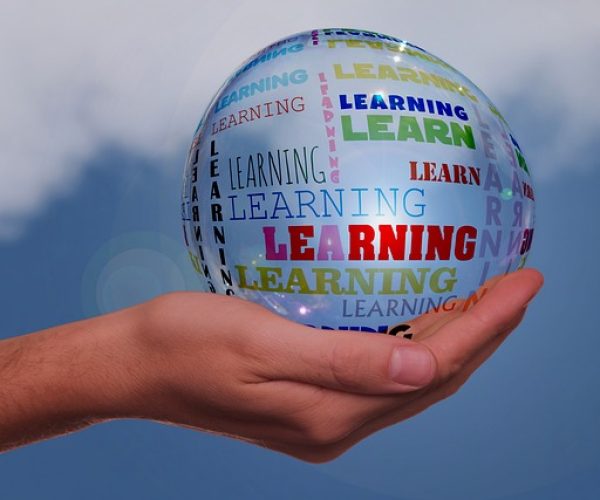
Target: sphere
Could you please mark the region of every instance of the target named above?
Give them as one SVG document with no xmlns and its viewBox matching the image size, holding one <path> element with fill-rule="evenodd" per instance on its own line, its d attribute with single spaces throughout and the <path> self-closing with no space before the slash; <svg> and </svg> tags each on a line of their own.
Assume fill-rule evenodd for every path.
<svg viewBox="0 0 600 500">
<path fill-rule="evenodd" d="M 443 311 L 475 304 L 482 294 L 476 290 L 489 278 L 522 267 L 530 250 L 534 228 L 534 193 L 527 164 L 520 147 L 502 115 L 478 87 L 446 62 L 410 42 L 376 32 L 348 29 L 319 29 L 290 36 L 264 48 L 240 65 L 217 92 L 199 122 L 187 158 L 183 185 L 182 214 L 185 241 L 193 264 L 207 291 L 247 298 L 293 320 L 320 328 L 397 334 L 406 320 L 429 311 Z M 468 298 L 465 306 L 456 305 L 458 297 Z"/>
</svg>

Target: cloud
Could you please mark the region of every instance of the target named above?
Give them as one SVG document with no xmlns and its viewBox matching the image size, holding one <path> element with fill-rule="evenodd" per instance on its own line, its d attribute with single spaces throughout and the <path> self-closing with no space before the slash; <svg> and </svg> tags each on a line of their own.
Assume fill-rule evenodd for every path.
<svg viewBox="0 0 600 500">
<path fill-rule="evenodd" d="M 527 153 L 530 142 L 529 160 L 539 179 L 550 178 L 566 169 L 584 168 L 584 162 L 573 161 L 574 153 L 591 147 L 594 131 L 599 129 L 600 103 L 595 86 L 600 77 L 600 66 L 595 63 L 600 45 L 600 32 L 595 25 L 599 8 L 592 2 L 518 2 L 509 7 L 506 2 L 375 2 L 307 0 L 300 2 L 222 0 L 209 3 L 185 0 L 133 2 L 114 1 L 82 2 L 71 0 L 28 2 L 13 0 L 0 5 L 0 59 L 3 71 L 0 98 L 0 240 L 18 236 L 27 220 L 55 198 L 75 187 L 90 157 L 109 144 L 155 159 L 163 168 L 182 168 L 169 162 L 186 146 L 204 106 L 234 66 L 257 50 L 280 37 L 314 27 L 349 26 L 364 27 L 406 38 L 447 60 L 476 82 L 503 110 Z"/>
</svg>

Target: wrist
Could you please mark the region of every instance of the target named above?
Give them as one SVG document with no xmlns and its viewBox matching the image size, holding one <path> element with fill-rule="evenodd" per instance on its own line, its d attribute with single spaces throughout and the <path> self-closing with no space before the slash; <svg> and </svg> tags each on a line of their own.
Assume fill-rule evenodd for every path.
<svg viewBox="0 0 600 500">
<path fill-rule="evenodd" d="M 146 358 L 137 341 L 142 325 L 143 309 L 145 305 L 125 309 L 106 315 L 90 319 L 88 325 L 84 325 L 69 339 L 81 367 L 73 372 L 76 378 L 72 386 L 72 397 L 77 400 L 77 412 L 95 421 L 142 416 L 140 412 L 148 396 L 150 385 L 147 375 Z"/>
<path fill-rule="evenodd" d="M 36 333 L 0 341 L 0 450 L 71 431 L 108 419 L 129 415 L 143 387 L 136 369 L 136 359 L 131 340 L 139 323 L 138 318 L 139 310 L 132 308 L 108 315 L 55 327 Z"/>
</svg>

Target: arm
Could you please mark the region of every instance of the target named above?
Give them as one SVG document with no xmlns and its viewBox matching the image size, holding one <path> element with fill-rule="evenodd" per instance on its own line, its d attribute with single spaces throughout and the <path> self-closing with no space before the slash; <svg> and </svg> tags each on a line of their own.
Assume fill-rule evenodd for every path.
<svg viewBox="0 0 600 500">
<path fill-rule="evenodd" d="M 31 442 L 82 428 L 107 418 L 117 417 L 121 407 L 125 407 L 133 397 L 136 389 L 129 376 L 131 368 L 122 356 L 126 353 L 125 342 L 136 328 L 138 311 L 134 308 L 96 318 L 59 326 L 35 333 L 0 341 L 0 451 Z"/>
<path fill-rule="evenodd" d="M 314 462 L 332 459 L 371 433 L 405 419 L 455 392 L 481 363 L 485 361 L 522 319 L 528 304 L 542 284 L 542 276 L 534 270 L 524 270 L 487 282 L 487 294 L 473 307 L 463 312 L 459 302 L 453 311 L 427 314 L 412 321 L 413 340 L 363 333 L 318 331 L 283 319 L 254 304 L 233 298 L 195 293 L 173 293 L 115 313 L 0 342 L 0 449 L 6 449 L 115 418 L 145 418 L 232 436 Z"/>
</svg>

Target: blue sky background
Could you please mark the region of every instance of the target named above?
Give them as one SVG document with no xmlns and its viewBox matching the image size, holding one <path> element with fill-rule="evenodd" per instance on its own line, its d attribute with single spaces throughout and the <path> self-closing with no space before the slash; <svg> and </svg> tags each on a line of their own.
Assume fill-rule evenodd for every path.
<svg viewBox="0 0 600 500">
<path fill-rule="evenodd" d="M 8 77 L 2 77 L 0 136 L 0 337 L 13 336 L 132 304 L 169 290 L 197 287 L 196 279 L 185 255 L 179 224 L 179 190 L 186 149 L 201 110 L 231 68 L 255 50 L 281 36 L 312 27 L 363 26 L 412 40 L 461 69 L 499 105 L 529 159 L 535 182 L 537 209 L 536 237 L 529 263 L 543 271 L 547 282 L 521 327 L 457 395 L 413 419 L 376 434 L 333 463 L 315 466 L 228 439 L 147 422 L 114 422 L 0 456 L 0 498 L 74 498 L 196 498 L 501 499 L 595 499 L 600 497 L 600 337 L 594 320 L 598 283 L 600 152 L 600 100 L 597 95 L 599 30 L 592 25 L 600 9 L 590 2 L 522 4 L 518 11 L 499 1 L 484 8 L 468 1 L 441 8 L 434 3 L 372 2 L 367 12 L 360 2 L 303 3 L 290 21 L 278 2 L 218 2 L 221 9 L 210 15 L 196 2 L 148 3 L 141 12 L 134 4 L 81 5 L 66 1 L 51 10 L 42 3 L 14 1 L 0 7 L 0 57 Z"/>
</svg>

